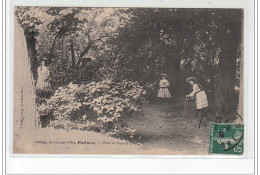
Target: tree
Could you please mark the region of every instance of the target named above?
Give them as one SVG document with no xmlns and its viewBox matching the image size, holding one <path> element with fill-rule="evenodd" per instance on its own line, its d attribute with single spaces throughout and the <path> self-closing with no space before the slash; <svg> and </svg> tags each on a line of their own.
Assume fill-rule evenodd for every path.
<svg viewBox="0 0 260 175">
<path fill-rule="evenodd" d="M 118 51 L 119 60 L 118 64 L 122 67 L 119 68 L 125 73 L 119 75 L 123 75 L 127 78 L 131 78 L 143 82 L 152 82 L 156 80 L 159 72 L 171 70 L 175 70 L 174 60 L 172 52 L 176 47 L 176 43 L 174 40 L 175 32 L 173 29 L 174 16 L 170 9 L 129 9 L 124 12 L 130 14 L 130 18 L 124 28 L 119 28 L 119 35 L 115 38 L 114 42 L 117 47 L 116 53 Z M 172 78 L 170 76 L 170 82 L 172 82 Z M 171 69 L 167 68 L 171 65 Z"/>
<path fill-rule="evenodd" d="M 83 77 L 79 74 L 85 75 L 84 82 L 86 77 L 93 77 L 93 74 L 88 71 L 84 73 L 79 71 L 87 69 L 81 69 L 83 59 L 87 57 L 92 59 L 92 61 L 98 62 L 101 57 L 107 57 L 107 52 L 111 52 L 112 48 L 106 39 L 117 34 L 116 29 L 124 24 L 124 20 L 118 12 L 121 9 L 103 8 L 61 8 L 53 7 L 45 9 L 45 12 L 51 16 L 53 20 L 41 28 L 39 36 L 37 39 L 37 48 L 41 50 L 41 54 L 47 55 L 51 62 L 49 66 L 51 69 L 51 79 L 53 82 L 53 86 L 60 86 L 75 80 L 81 82 L 76 78 Z M 96 72 L 97 64 L 93 62 L 95 69 L 87 68 Z M 90 76 L 86 73 L 92 74 Z M 48 48 L 46 50 L 42 48 Z M 65 55 L 67 59 L 64 59 Z"/>
<path fill-rule="evenodd" d="M 221 106 L 234 101 L 234 85 L 235 79 L 237 51 L 241 36 L 241 22 L 239 23 L 241 16 L 241 10 L 197 9 L 166 9 L 148 8 L 144 9 L 116 8 L 59 8 L 55 7 L 47 8 L 42 8 L 27 7 L 20 10 L 20 19 L 23 24 L 25 31 L 34 31 L 33 38 L 31 53 L 38 58 L 47 57 L 51 60 L 50 69 L 53 82 L 60 86 L 67 84 L 75 79 L 74 77 L 80 77 L 78 73 L 84 59 L 91 58 L 91 63 L 85 65 L 95 73 L 90 72 L 84 73 L 85 68 L 79 73 L 87 77 L 90 73 L 89 80 L 94 77 L 99 79 L 108 74 L 119 79 L 126 79 L 138 81 L 145 85 L 148 82 L 152 83 L 159 79 L 160 73 L 167 73 L 173 91 L 177 91 L 178 87 L 181 83 L 180 78 L 185 79 L 187 75 L 198 75 L 199 78 L 211 85 L 216 84 L 215 103 Z M 180 74 L 181 66 L 186 74 Z M 62 59 L 65 55 L 67 59 Z M 35 58 L 31 60 L 38 61 Z"/>
<path fill-rule="evenodd" d="M 236 62 L 238 55 L 237 55 L 239 47 L 241 42 L 242 30 L 242 23 L 243 11 L 238 9 L 239 10 L 224 10 L 220 10 L 216 13 L 217 33 L 216 33 L 220 47 L 220 51 L 218 69 L 216 80 L 215 104 L 215 105 L 225 109 L 232 108 L 236 108 L 234 105 L 235 100 L 234 97 L 235 90 L 236 68 Z"/>
<path fill-rule="evenodd" d="M 215 76 L 217 74 L 217 70 L 219 59 L 220 47 L 217 41 L 216 33 L 217 27 L 215 23 L 215 18 L 216 10 L 208 9 L 204 9 L 196 12 L 197 17 L 190 22 L 190 26 L 192 26 L 193 30 L 191 30 L 192 34 L 194 32 L 195 37 L 185 40 L 184 45 L 183 53 L 182 54 L 181 67 L 184 73 L 188 76 L 194 76 L 198 78 L 200 82 L 204 87 L 210 99 L 214 96 Z"/>
<path fill-rule="evenodd" d="M 116 52 L 119 52 L 119 63 L 124 73 L 119 75 L 125 75 L 128 79 L 133 74 L 137 74 L 133 79 L 146 82 L 148 81 L 152 82 L 159 78 L 159 73 L 167 73 L 170 82 L 173 86 L 173 91 L 177 91 L 178 89 L 180 74 L 179 76 L 181 62 L 186 59 L 192 60 L 199 59 L 206 59 L 207 65 L 211 64 L 214 57 L 214 52 L 211 53 L 210 58 L 203 58 L 199 53 L 204 52 L 204 55 L 206 55 L 205 49 L 201 50 L 195 48 L 196 45 L 199 45 L 198 41 L 205 45 L 209 43 L 213 46 L 207 48 L 208 53 L 212 50 L 216 51 L 212 36 L 209 40 L 211 34 L 200 36 L 199 35 L 206 30 L 213 31 L 213 27 L 209 27 L 210 22 L 212 22 L 211 15 L 211 10 L 205 9 L 128 9 L 127 13 L 131 16 L 124 28 L 119 28 L 119 34 L 114 41 L 118 48 Z M 194 50 L 196 50 L 198 56 L 194 55 L 196 54 Z M 200 66 L 204 68 L 205 64 Z M 207 41 L 203 38 L 207 37 Z"/>
</svg>

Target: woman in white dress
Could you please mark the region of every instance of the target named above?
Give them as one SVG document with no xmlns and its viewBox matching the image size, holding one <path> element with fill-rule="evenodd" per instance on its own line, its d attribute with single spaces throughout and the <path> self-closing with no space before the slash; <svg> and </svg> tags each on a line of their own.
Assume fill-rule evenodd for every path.
<svg viewBox="0 0 260 175">
<path fill-rule="evenodd" d="M 38 77 L 36 87 L 37 90 L 44 91 L 51 89 L 49 88 L 51 87 L 49 81 L 48 83 L 48 78 L 50 74 L 49 71 L 50 70 L 46 67 L 46 63 L 47 59 L 42 59 L 41 66 L 39 66 L 37 70 L 38 74 Z"/>
<path fill-rule="evenodd" d="M 160 87 L 158 94 L 158 97 L 162 100 L 171 98 L 171 95 L 168 89 L 168 88 L 170 85 L 167 79 L 166 80 L 167 75 L 165 74 L 161 74 L 162 78 L 159 83 L 159 87 Z"/>
<path fill-rule="evenodd" d="M 202 86 L 198 83 L 197 78 L 194 77 L 190 77 L 186 79 L 186 82 L 190 84 L 191 86 L 192 84 L 193 90 L 190 94 L 186 95 L 186 97 L 192 97 L 196 96 L 196 105 L 197 109 L 196 116 L 198 116 L 200 112 L 201 114 L 205 111 L 203 110 L 208 107 L 208 102 L 207 97 L 205 91 L 204 91 Z"/>
</svg>

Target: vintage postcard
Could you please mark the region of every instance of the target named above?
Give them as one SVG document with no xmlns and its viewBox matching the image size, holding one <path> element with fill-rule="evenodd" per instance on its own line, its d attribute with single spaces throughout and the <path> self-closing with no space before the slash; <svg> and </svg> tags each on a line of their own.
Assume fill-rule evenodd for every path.
<svg viewBox="0 0 260 175">
<path fill-rule="evenodd" d="M 15 6 L 14 11 L 14 84 L 13 147 L 13 154 L 108 154 L 141 155 L 184 155 L 243 154 L 243 145 L 244 141 L 243 126 L 243 103 L 244 82 L 243 73 L 244 62 L 243 41 L 244 9 L 200 8 L 101 8 L 79 7 L 37 7 Z"/>
</svg>

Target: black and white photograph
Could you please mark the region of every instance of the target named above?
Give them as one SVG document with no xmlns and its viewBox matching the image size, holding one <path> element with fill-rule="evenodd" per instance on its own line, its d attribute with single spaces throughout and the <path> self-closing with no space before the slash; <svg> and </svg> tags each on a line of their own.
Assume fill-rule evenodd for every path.
<svg viewBox="0 0 260 175">
<path fill-rule="evenodd" d="M 178 8 L 94 7 L 77 7 L 15 6 L 14 11 L 14 46 L 13 139 L 13 154 L 100 154 L 133 155 L 212 155 L 211 149 L 215 150 L 215 154 L 236 154 L 243 155 L 244 144 L 243 121 L 249 116 L 244 116 L 244 9 L 235 8 Z M 217 141 L 212 149 L 210 144 L 212 140 Z M 232 125 L 236 126 L 237 130 L 230 129 Z"/>
</svg>

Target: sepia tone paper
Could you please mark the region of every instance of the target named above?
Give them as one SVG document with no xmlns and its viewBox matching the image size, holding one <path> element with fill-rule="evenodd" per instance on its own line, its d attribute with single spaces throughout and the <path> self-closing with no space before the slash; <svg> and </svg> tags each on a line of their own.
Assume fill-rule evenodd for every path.
<svg viewBox="0 0 260 175">
<path fill-rule="evenodd" d="M 243 124 L 243 44 L 242 40 L 243 24 L 243 9 L 163 9 L 133 8 L 88 8 L 36 7 L 15 7 L 14 34 L 14 105 L 13 128 L 13 154 L 109 154 L 152 155 L 209 155 L 209 130 L 211 122 Z"/>
</svg>

